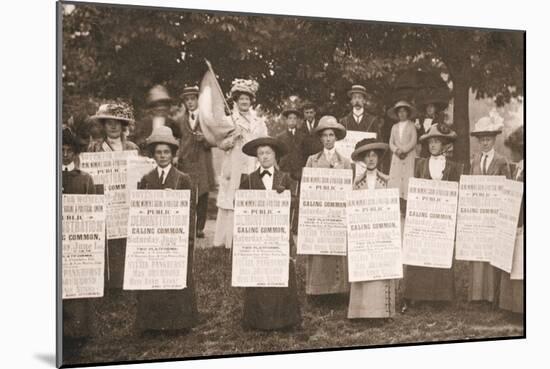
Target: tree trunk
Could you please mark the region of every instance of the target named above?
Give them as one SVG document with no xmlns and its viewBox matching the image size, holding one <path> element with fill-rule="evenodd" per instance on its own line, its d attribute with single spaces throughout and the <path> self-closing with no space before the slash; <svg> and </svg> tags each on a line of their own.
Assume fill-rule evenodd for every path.
<svg viewBox="0 0 550 369">
<path fill-rule="evenodd" d="M 470 130 L 469 123 L 469 112 L 470 68 L 465 66 L 457 70 L 453 68 L 456 71 L 452 77 L 453 85 L 454 108 L 453 111 L 453 128 L 456 132 L 458 137 L 454 145 L 453 159 L 451 160 L 464 164 L 464 173 L 468 173 L 470 168 L 470 139 L 469 134 Z"/>
</svg>

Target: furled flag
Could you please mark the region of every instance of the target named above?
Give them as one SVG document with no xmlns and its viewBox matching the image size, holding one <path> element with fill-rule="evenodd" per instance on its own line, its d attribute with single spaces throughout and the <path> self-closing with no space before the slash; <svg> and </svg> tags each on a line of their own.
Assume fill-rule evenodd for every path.
<svg viewBox="0 0 550 369">
<path fill-rule="evenodd" d="M 225 100 L 223 94 L 210 64 L 207 60 L 208 68 L 200 84 L 199 101 L 199 120 L 201 128 L 206 140 L 213 145 L 218 145 L 229 133 L 235 129 L 235 125 L 230 118 L 226 117 L 225 112 Z"/>
</svg>

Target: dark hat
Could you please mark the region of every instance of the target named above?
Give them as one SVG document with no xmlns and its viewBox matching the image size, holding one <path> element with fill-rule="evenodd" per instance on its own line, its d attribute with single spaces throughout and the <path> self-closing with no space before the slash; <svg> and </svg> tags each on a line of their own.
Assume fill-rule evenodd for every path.
<svg viewBox="0 0 550 369">
<path fill-rule="evenodd" d="M 397 102 L 394 106 L 387 111 L 387 116 L 396 121 L 400 120 L 399 119 L 397 115 L 397 113 L 398 109 L 403 107 L 407 108 L 409 112 L 409 116 L 408 118 L 412 120 L 413 119 L 417 116 L 417 112 L 415 108 L 409 103 L 406 101 L 402 100 Z"/>
<path fill-rule="evenodd" d="M 254 139 L 250 141 L 243 145 L 242 150 L 246 155 L 256 157 L 257 155 L 257 148 L 261 146 L 268 146 L 272 148 L 276 153 L 279 157 L 285 155 L 288 150 L 287 146 L 281 141 L 275 138 L 266 136 L 267 137 L 262 137 Z"/>
<path fill-rule="evenodd" d="M 479 119 L 475 124 L 474 129 L 469 135 L 476 137 L 485 136 L 495 136 L 502 133 L 503 123 L 494 118 L 490 116 L 486 116 Z"/>
<path fill-rule="evenodd" d="M 124 102 L 113 102 L 100 105 L 95 115 L 89 118 L 92 121 L 98 121 L 102 122 L 106 119 L 111 119 L 120 121 L 123 125 L 128 125 L 130 121 L 134 121 L 133 108 L 128 104 Z"/>
<path fill-rule="evenodd" d="M 307 100 L 302 104 L 302 111 L 304 110 L 311 109 L 315 109 L 317 108 L 315 104 L 311 101 Z"/>
<path fill-rule="evenodd" d="M 444 95 L 443 93 L 429 92 L 424 92 L 418 94 L 416 101 L 417 106 L 422 110 L 425 110 L 428 105 L 432 104 L 436 107 L 437 111 L 443 111 L 447 108 L 449 104 L 449 100 L 448 95 Z"/>
<path fill-rule="evenodd" d="M 454 142 L 457 138 L 457 134 L 453 131 L 451 129 L 447 124 L 443 123 L 438 123 L 431 126 L 426 134 L 422 135 L 419 139 L 421 142 L 429 139 L 430 138 L 436 137 L 445 139 L 449 142 Z"/>
<path fill-rule="evenodd" d="M 160 126 L 155 128 L 151 134 L 146 140 L 146 146 L 150 151 L 154 145 L 159 144 L 166 144 L 172 146 L 176 151 L 179 147 L 179 143 L 173 135 L 171 128 L 166 126 Z"/>
<path fill-rule="evenodd" d="M 293 113 L 302 118 L 301 101 L 298 97 L 294 96 L 289 98 L 283 103 L 283 110 L 281 114 L 286 118 L 289 114 Z"/>
<path fill-rule="evenodd" d="M 368 151 L 374 150 L 377 151 L 380 158 L 384 154 L 389 147 L 389 145 L 378 140 L 373 138 L 361 139 L 355 146 L 355 149 L 351 155 L 351 159 L 354 161 L 360 161 Z"/>
<path fill-rule="evenodd" d="M 146 99 L 146 106 L 150 107 L 161 104 L 169 104 L 173 101 L 169 94 L 167 88 L 160 84 L 154 86 L 150 89 Z"/>
<path fill-rule="evenodd" d="M 200 91 L 198 86 L 192 86 L 188 87 L 185 87 L 181 95 L 182 98 L 186 97 L 184 96 L 193 95 L 198 96 Z"/>
<path fill-rule="evenodd" d="M 333 129 L 338 140 L 345 138 L 347 132 L 345 127 L 339 123 L 335 117 L 326 115 L 321 118 L 317 126 L 313 131 L 319 135 L 326 129 Z"/>
<path fill-rule="evenodd" d="M 70 146 L 75 153 L 79 153 L 80 151 L 80 141 L 76 135 L 74 134 L 70 128 L 64 128 L 62 131 L 62 145 L 66 145 Z"/>
<path fill-rule="evenodd" d="M 351 97 L 353 93 L 359 93 L 366 97 L 370 96 L 366 89 L 363 85 L 358 85 L 358 84 L 356 85 L 352 85 L 351 89 L 347 92 L 348 97 Z"/>
<path fill-rule="evenodd" d="M 510 148 L 511 149 L 522 152 L 524 145 L 524 129 L 523 124 L 512 131 L 506 138 L 504 142 L 504 144 Z"/>
</svg>

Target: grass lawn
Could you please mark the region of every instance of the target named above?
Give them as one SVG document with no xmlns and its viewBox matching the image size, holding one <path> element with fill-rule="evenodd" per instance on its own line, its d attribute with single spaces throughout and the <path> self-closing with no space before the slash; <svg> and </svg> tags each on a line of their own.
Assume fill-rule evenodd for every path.
<svg viewBox="0 0 550 369">
<path fill-rule="evenodd" d="M 469 304 L 465 301 L 467 288 L 466 263 L 456 262 L 457 301 L 445 307 L 422 305 L 412 308 L 405 314 L 397 314 L 394 319 L 383 322 L 347 320 L 347 300 L 318 303 L 307 299 L 305 295 L 305 258 L 299 257 L 297 261 L 298 288 L 303 320 L 301 327 L 288 332 L 267 332 L 245 331 L 240 324 L 242 308 L 242 289 L 230 287 L 231 267 L 229 250 L 206 248 L 198 243 L 195 253 L 194 272 L 201 323 L 186 335 L 176 336 L 141 337 L 134 327 L 135 298 L 130 291 L 94 301 L 94 336 L 84 347 L 79 357 L 68 357 L 66 364 L 75 363 L 99 362 L 204 356 L 229 354 L 314 349 L 347 346 L 360 346 L 465 339 L 472 339 L 523 335 L 523 323 L 521 318 L 500 310 L 492 310 L 488 304 L 481 303 Z M 401 293 L 399 291 L 397 300 L 399 306 Z"/>
</svg>

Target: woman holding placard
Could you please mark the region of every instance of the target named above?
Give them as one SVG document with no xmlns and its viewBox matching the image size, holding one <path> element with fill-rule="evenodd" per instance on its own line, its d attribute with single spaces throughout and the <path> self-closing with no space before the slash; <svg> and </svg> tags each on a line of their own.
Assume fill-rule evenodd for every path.
<svg viewBox="0 0 550 369">
<path fill-rule="evenodd" d="M 394 280 L 389 279 L 387 280 L 382 280 L 359 282 L 352 282 L 350 288 L 350 297 L 348 311 L 348 319 L 365 318 L 389 318 L 395 315 L 395 309 L 396 287 Z M 356 144 L 355 149 L 351 156 L 352 160 L 356 162 L 364 162 L 366 169 L 365 173 L 359 177 L 354 182 L 353 190 L 369 190 L 386 188 L 389 177 L 378 169 L 379 164 L 381 160 L 388 148 L 388 144 L 380 142 L 375 139 L 363 139 Z"/>
<path fill-rule="evenodd" d="M 408 304 L 418 301 L 439 301 L 446 302 L 454 300 L 455 293 L 454 286 L 454 273 L 453 266 L 449 269 L 425 267 L 407 265 L 404 281 L 404 303 L 402 307 L 402 313 L 408 309 Z M 427 133 L 420 137 L 420 142 L 427 142 L 430 154 L 430 158 L 420 158 L 416 160 L 414 177 L 442 181 L 452 181 L 459 182 L 463 168 L 462 164 L 454 163 L 446 158 L 445 153 L 450 144 L 456 140 L 457 136 L 445 123 L 438 123 L 430 127 Z"/>
<path fill-rule="evenodd" d="M 198 317 L 192 268 L 193 264 L 193 258 L 195 227 L 195 207 L 196 199 L 194 191 L 191 191 L 189 222 L 189 236 L 187 266 L 187 287 L 183 289 L 171 290 L 141 290 L 137 292 L 137 311 L 136 324 L 141 331 L 154 333 L 163 332 L 174 334 L 185 333 L 196 324 Z M 169 127 L 161 126 L 154 129 L 151 135 L 146 140 L 146 147 L 156 162 L 158 166 L 143 177 L 138 185 L 138 189 L 145 190 L 192 190 L 193 186 L 190 177 L 172 166 L 172 161 L 177 151 L 179 144 Z"/>
<path fill-rule="evenodd" d="M 294 261 L 290 259 L 289 264 L 289 276 L 288 287 L 247 287 L 244 294 L 243 327 L 261 330 L 269 330 L 288 329 L 300 323 L 301 319 L 297 291 Z M 285 144 L 275 138 L 267 137 L 261 137 L 248 142 L 242 148 L 243 153 L 249 156 L 257 158 L 260 165 L 258 169 L 248 174 L 243 175 L 239 189 L 246 190 L 274 190 L 280 193 L 286 190 L 292 191 L 292 180 L 289 174 L 278 170 L 277 159 L 284 155 L 288 150 Z M 289 248 L 291 240 L 289 237 Z"/>
<path fill-rule="evenodd" d="M 522 273 L 515 273 L 515 267 L 514 262 L 511 273 L 501 272 L 499 306 L 502 309 L 510 311 L 514 313 L 523 314 L 524 310 L 524 289 Z M 505 145 L 511 149 L 513 157 L 520 160 L 514 167 L 512 178 L 514 180 L 524 182 L 524 161 L 523 157 L 524 141 L 524 133 L 523 126 L 519 126 L 509 135 L 505 141 Z M 523 227 L 524 217 L 523 208 L 524 204 L 522 204 L 518 225 L 514 250 L 514 259 L 519 261 L 520 264 L 524 256 L 518 257 L 517 253 L 523 255 L 523 240 L 524 234 Z M 512 276 L 515 274 L 520 274 L 517 276 Z"/>
<path fill-rule="evenodd" d="M 308 255 L 306 267 L 306 295 L 327 295 L 347 293 L 349 290 L 347 260 L 346 256 L 322 255 Z M 305 166 L 307 167 L 333 169 L 352 169 L 351 162 L 337 152 L 335 146 L 336 141 L 345 138 L 346 134 L 346 130 L 344 126 L 337 122 L 336 118 L 332 116 L 323 116 L 315 130 L 323 145 L 322 151 L 309 157 Z"/>
</svg>

